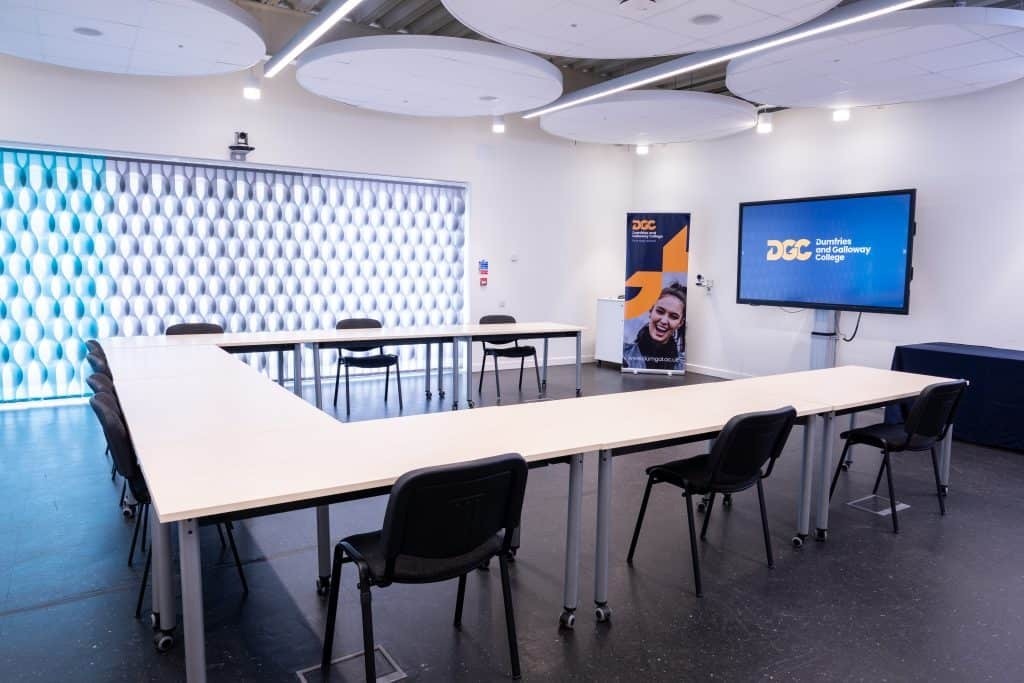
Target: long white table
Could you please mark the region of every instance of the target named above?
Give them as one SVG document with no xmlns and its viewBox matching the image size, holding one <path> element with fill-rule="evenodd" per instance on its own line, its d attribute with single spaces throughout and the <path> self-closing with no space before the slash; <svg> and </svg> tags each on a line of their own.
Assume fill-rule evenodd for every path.
<svg viewBox="0 0 1024 683">
<path fill-rule="evenodd" d="M 907 398 L 941 378 L 853 367 L 716 383 L 344 424 L 314 408 L 217 348 L 196 343 L 146 346 L 111 345 L 107 352 L 124 412 L 153 501 L 154 610 L 161 628 L 168 633 L 176 623 L 170 552 L 171 524 L 178 525 L 187 676 L 190 681 L 205 681 L 205 652 L 198 526 L 203 522 L 236 519 L 290 509 L 314 507 L 324 510 L 329 503 L 384 493 L 402 473 L 415 468 L 461 462 L 504 452 L 519 452 L 534 466 L 564 461 L 569 464 L 566 558 L 564 567 L 562 623 L 570 626 L 578 606 L 583 457 L 597 452 L 599 465 L 594 597 L 599 621 L 609 617 L 607 580 L 613 456 L 715 435 L 734 414 L 793 405 L 801 419 L 810 421 L 804 437 L 797 537 L 811 506 L 813 453 L 818 452 L 818 525 L 827 522 L 827 496 L 832 444 L 816 447 L 816 421 L 825 420 L 825 436 L 836 413 Z M 318 546 L 329 553 L 331 539 L 318 532 Z"/>
</svg>

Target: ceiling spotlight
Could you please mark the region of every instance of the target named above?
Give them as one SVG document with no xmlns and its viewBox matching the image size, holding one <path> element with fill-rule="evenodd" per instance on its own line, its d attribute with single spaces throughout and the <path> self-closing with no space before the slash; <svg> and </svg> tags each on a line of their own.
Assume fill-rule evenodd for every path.
<svg viewBox="0 0 1024 683">
<path fill-rule="evenodd" d="M 493 117 L 491 129 L 493 133 L 498 134 L 503 134 L 506 130 L 506 126 L 504 116 L 498 115 Z"/>
<path fill-rule="evenodd" d="M 261 84 L 263 73 L 263 67 L 261 63 L 249 70 L 246 76 L 246 80 L 243 89 L 243 97 L 247 100 L 255 101 L 260 100 L 262 95 Z"/>
<path fill-rule="evenodd" d="M 759 112 L 757 118 L 757 124 L 756 129 L 758 134 L 770 134 L 773 130 L 772 113 L 768 112 Z"/>
<path fill-rule="evenodd" d="M 635 148 L 635 153 L 639 156 L 644 156 L 648 155 L 650 150 L 648 144 L 637 144 Z"/>
<path fill-rule="evenodd" d="M 841 108 L 839 109 L 834 109 L 832 112 L 832 121 L 838 123 L 845 122 L 849 121 L 851 117 L 851 113 L 850 109 L 846 108 Z"/>
</svg>

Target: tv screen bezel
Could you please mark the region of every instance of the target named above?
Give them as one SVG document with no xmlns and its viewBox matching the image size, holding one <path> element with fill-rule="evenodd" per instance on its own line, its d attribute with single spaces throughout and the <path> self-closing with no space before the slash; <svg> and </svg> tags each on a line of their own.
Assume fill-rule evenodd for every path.
<svg viewBox="0 0 1024 683">
<path fill-rule="evenodd" d="M 908 315 L 910 304 L 910 284 L 913 278 L 913 246 L 916 229 L 916 188 L 907 189 L 832 195 L 748 202 L 742 202 L 739 206 L 739 228 L 737 250 L 736 303 L 759 306 L 780 306 L 819 310 L 831 310 L 902 315 Z M 907 244 L 903 304 L 902 308 L 862 306 L 801 301 L 792 301 L 744 298 L 741 293 L 742 271 L 743 227 L 744 211 L 746 207 L 780 204 L 794 204 L 830 200 L 855 199 L 894 195 L 909 195 L 910 203 L 908 219 Z"/>
</svg>

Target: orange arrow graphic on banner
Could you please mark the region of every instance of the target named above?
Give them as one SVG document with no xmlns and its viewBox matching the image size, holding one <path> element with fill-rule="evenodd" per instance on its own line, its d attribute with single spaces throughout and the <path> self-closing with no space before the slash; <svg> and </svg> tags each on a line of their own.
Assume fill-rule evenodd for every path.
<svg viewBox="0 0 1024 683">
<path fill-rule="evenodd" d="M 625 303 L 624 315 L 626 319 L 636 318 L 648 312 L 656 302 L 662 289 L 662 272 L 652 271 L 638 271 L 628 278 L 625 283 L 627 287 L 640 288 L 639 294 Z M 684 273 L 688 271 L 687 228 L 683 229 L 663 246 L 663 268 L 664 272 Z"/>
</svg>

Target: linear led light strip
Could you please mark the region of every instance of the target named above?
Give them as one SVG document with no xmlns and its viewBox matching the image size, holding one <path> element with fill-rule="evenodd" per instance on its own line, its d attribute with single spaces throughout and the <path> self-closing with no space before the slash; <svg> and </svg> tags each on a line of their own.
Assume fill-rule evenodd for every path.
<svg viewBox="0 0 1024 683">
<path fill-rule="evenodd" d="M 589 95 L 569 100 L 524 114 L 523 118 L 528 119 L 556 112 L 619 93 L 638 88 L 728 61 L 784 45 L 866 21 L 902 10 L 929 3 L 935 0 L 905 0 L 905 1 L 850 17 L 799 31 L 773 39 L 744 47 L 701 61 L 685 65 L 673 70 L 637 80 L 629 80 L 621 85 L 595 92 Z"/>
<path fill-rule="evenodd" d="M 311 46 L 360 4 L 364 0 L 337 0 L 328 6 L 287 44 L 284 49 L 267 62 L 265 73 L 265 78 L 272 78 L 282 71 L 285 67 Z"/>
</svg>

